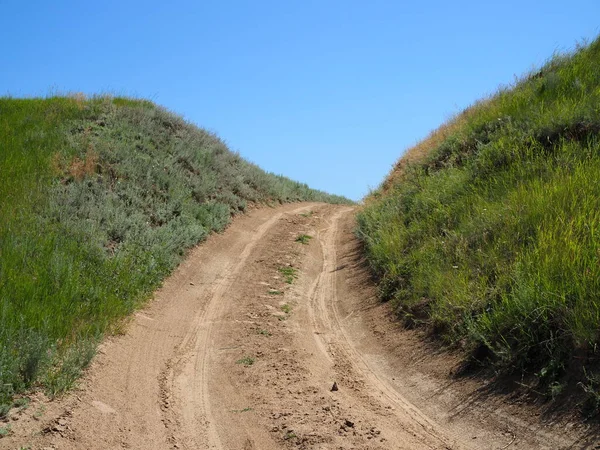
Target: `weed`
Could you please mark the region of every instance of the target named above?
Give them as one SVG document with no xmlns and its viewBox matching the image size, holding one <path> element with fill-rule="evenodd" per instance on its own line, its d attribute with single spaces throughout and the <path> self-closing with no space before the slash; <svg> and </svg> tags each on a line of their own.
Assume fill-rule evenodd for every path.
<svg viewBox="0 0 600 450">
<path fill-rule="evenodd" d="M 586 396 L 586 398 L 583 406 L 583 410 L 588 417 L 596 416 L 600 411 L 600 375 L 590 372 L 584 368 L 584 376 L 587 382 L 579 382 L 579 385 L 583 390 Z"/>
<path fill-rule="evenodd" d="M 46 376 L 45 383 L 47 393 L 51 396 L 55 396 L 64 392 L 71 388 L 80 375 L 82 371 L 89 363 L 95 354 L 96 344 L 94 341 L 81 341 L 78 346 L 69 347 L 66 351 L 66 354 L 61 357 L 60 364 L 54 367 Z"/>
<path fill-rule="evenodd" d="M 243 358 L 236 361 L 236 364 L 240 364 L 245 366 L 247 367 L 252 366 L 255 362 L 255 358 L 250 356 L 247 356 Z"/>
<path fill-rule="evenodd" d="M 283 291 L 275 289 L 269 289 L 268 293 L 271 295 L 283 295 L 284 293 Z"/>
<path fill-rule="evenodd" d="M 273 334 L 267 330 L 263 329 L 258 329 L 256 330 L 257 334 L 258 334 L 269 337 L 270 336 Z"/>
<path fill-rule="evenodd" d="M 46 407 L 43 405 L 41 405 L 35 412 L 34 414 L 34 418 L 39 419 L 44 415 L 46 411 Z"/>
<path fill-rule="evenodd" d="M 292 307 L 288 304 L 284 304 L 281 306 L 281 310 L 285 313 L 287 314 L 291 313 L 292 309 Z"/>
<path fill-rule="evenodd" d="M 12 425 L 8 424 L 0 428 L 0 438 L 4 437 L 10 434 L 11 430 L 11 426 Z"/>
<path fill-rule="evenodd" d="M 297 277 L 297 269 L 294 268 L 289 266 L 279 267 L 279 272 L 283 275 L 286 283 L 290 284 L 294 283 L 293 282 Z"/>
<path fill-rule="evenodd" d="M 307 218 L 312 217 L 312 216 L 314 213 L 314 211 L 310 210 L 310 211 L 302 213 L 300 213 L 300 216 Z"/>
<path fill-rule="evenodd" d="M 312 238 L 313 237 L 305 234 L 300 234 L 295 240 L 295 242 L 299 242 L 305 245 L 307 245 Z"/>
<path fill-rule="evenodd" d="M 22 410 L 26 409 L 29 405 L 31 401 L 30 398 L 26 397 L 21 397 L 16 399 L 15 399 L 12 406 L 16 408 L 20 408 Z"/>
<path fill-rule="evenodd" d="M 287 440 L 295 438 L 298 436 L 292 431 L 287 431 L 285 435 L 283 437 L 284 440 Z"/>
</svg>

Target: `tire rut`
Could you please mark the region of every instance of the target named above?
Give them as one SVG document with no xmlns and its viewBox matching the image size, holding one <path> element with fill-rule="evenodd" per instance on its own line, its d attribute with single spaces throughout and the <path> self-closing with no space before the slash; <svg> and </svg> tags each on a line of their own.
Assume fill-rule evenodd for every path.
<svg viewBox="0 0 600 450">
<path fill-rule="evenodd" d="M 148 307 L 134 315 L 125 335 L 108 338 L 81 383 L 81 388 L 54 403 L 41 398 L 15 420 L 12 435 L 0 440 L 0 448 L 105 449 L 315 449 L 399 449 L 544 448 L 523 436 L 533 428 L 524 423 L 515 435 L 515 421 L 503 420 L 494 409 L 471 421 L 452 415 L 452 407 L 431 406 L 439 392 L 428 391 L 434 383 L 416 382 L 417 395 L 409 391 L 411 373 L 390 364 L 401 359 L 372 336 L 382 318 L 363 319 L 364 294 L 356 283 L 366 283 L 351 266 L 347 241 L 354 239 L 348 230 L 353 208 L 312 203 L 257 210 L 235 221 L 225 233 L 213 236 L 197 248 L 164 284 Z M 394 382 L 394 373 L 408 379 Z M 311 238 L 297 241 L 302 234 Z M 427 396 L 432 402 L 419 402 Z M 394 332 L 383 326 L 389 336 Z"/>
</svg>

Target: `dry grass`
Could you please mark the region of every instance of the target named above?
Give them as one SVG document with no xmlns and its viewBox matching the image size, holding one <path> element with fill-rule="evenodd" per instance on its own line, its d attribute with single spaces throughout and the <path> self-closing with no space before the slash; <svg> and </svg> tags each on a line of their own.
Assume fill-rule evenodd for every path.
<svg viewBox="0 0 600 450">
<path fill-rule="evenodd" d="M 91 144 L 90 144 L 86 153 L 83 158 L 75 155 L 69 159 L 65 159 L 65 156 L 59 153 L 55 153 L 51 160 L 51 168 L 53 174 L 60 177 L 64 182 L 71 181 L 80 181 L 89 176 L 98 172 L 99 164 L 99 156 Z"/>
<path fill-rule="evenodd" d="M 403 153 L 403 154 L 386 177 L 380 188 L 380 193 L 384 194 L 388 192 L 392 186 L 400 181 L 408 165 L 424 162 L 431 153 L 451 136 L 456 133 L 464 127 L 472 117 L 476 116 L 481 110 L 489 105 L 493 101 L 492 97 L 480 100 L 453 117 L 438 128 L 430 133 L 427 137 Z"/>
</svg>

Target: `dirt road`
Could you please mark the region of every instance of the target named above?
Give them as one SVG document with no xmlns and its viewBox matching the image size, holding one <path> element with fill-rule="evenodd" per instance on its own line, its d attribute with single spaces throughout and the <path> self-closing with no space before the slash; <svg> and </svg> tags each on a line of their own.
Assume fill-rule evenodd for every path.
<svg viewBox="0 0 600 450">
<path fill-rule="evenodd" d="M 76 391 L 57 401 L 39 400 L 11 417 L 11 434 L 0 440 L 0 448 L 63 449 L 274 449 L 289 448 L 326 449 L 436 449 L 583 448 L 593 442 L 583 440 L 581 432 L 562 433 L 542 422 L 530 422 L 500 406 L 476 401 L 460 387 L 418 370 L 427 349 L 406 335 L 400 336 L 375 298 L 374 287 L 358 257 L 358 245 L 352 234 L 352 208 L 317 204 L 295 204 L 272 209 L 260 209 L 238 219 L 224 234 L 216 235 L 194 250 L 145 309 L 137 313 L 123 335 L 108 339 Z M 296 239 L 305 234 L 304 244 Z"/>
</svg>

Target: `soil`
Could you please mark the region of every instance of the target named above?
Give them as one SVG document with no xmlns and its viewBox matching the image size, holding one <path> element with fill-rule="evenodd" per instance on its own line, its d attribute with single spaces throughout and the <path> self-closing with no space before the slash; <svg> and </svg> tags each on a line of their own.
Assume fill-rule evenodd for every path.
<svg viewBox="0 0 600 450">
<path fill-rule="evenodd" d="M 134 315 L 122 334 L 107 339 L 77 388 L 63 398 L 50 400 L 38 392 L 27 407 L 13 410 L 3 427 L 11 432 L 0 440 L 0 449 L 286 449 L 534 449 L 599 448 L 596 427 L 564 416 L 551 418 L 541 414 L 538 406 L 525 404 L 507 394 L 491 393 L 480 379 L 455 376 L 461 357 L 429 342 L 421 332 L 402 328 L 387 305 L 377 301 L 377 290 L 360 256 L 360 246 L 353 233 L 353 211 L 352 207 L 304 203 L 254 210 L 238 219 L 222 234 L 214 235 L 195 249 L 144 308 Z M 302 234 L 312 236 L 303 243 L 295 240 Z"/>
</svg>

